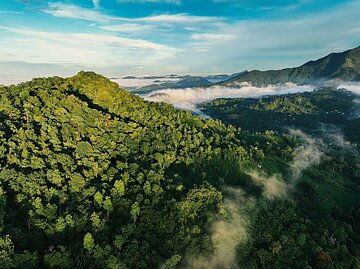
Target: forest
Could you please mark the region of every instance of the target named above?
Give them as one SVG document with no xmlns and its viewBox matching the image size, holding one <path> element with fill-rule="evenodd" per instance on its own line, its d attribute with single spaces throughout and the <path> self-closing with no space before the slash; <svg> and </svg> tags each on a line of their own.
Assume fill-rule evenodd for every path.
<svg viewBox="0 0 360 269">
<path fill-rule="evenodd" d="M 213 119 L 205 119 L 174 108 L 169 104 L 148 102 L 119 88 L 118 84 L 92 72 L 81 72 L 72 78 L 53 77 L 41 78 L 11 86 L 0 86 L 0 268 L 215 268 L 303 268 L 360 269 L 360 192 L 359 121 L 354 106 L 357 96 L 345 90 L 321 89 L 308 93 L 250 99 L 221 99 L 204 104 L 201 109 Z"/>
</svg>

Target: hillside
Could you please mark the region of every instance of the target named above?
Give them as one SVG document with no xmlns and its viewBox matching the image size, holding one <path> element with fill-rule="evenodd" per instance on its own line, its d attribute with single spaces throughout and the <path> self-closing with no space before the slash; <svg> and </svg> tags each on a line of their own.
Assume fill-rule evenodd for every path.
<svg viewBox="0 0 360 269">
<path fill-rule="evenodd" d="M 355 102 L 360 96 L 344 89 L 340 90 L 330 88 L 323 88 L 310 92 L 299 93 L 276 96 L 267 96 L 260 98 L 247 98 L 219 99 L 206 103 L 202 104 L 202 111 L 214 118 L 220 119 L 224 122 L 251 132 L 262 132 L 275 131 L 279 133 L 289 133 L 289 130 L 299 129 L 306 133 L 318 138 L 326 145 L 326 153 L 327 157 L 335 157 L 332 155 L 356 155 L 360 146 L 360 130 L 358 127 L 360 123 L 360 119 Z M 346 177 L 346 180 L 353 180 L 356 182 L 359 180 Z M 348 190 L 349 196 L 352 191 Z M 354 166 L 352 169 L 357 170 Z M 346 151 L 352 148 L 349 152 Z"/>
<path fill-rule="evenodd" d="M 194 117 L 190 113 L 176 110 L 169 105 L 145 102 L 141 98 L 119 89 L 118 85 L 97 74 L 89 72 L 81 72 L 76 76 L 66 79 L 57 77 L 36 79 L 19 85 L 0 88 L 0 268 L 155 268 L 168 259 L 175 264 L 187 253 L 200 253 L 211 250 L 206 229 L 210 217 L 217 216 L 221 203 L 222 194 L 211 185 L 218 186 L 220 181 L 217 169 L 224 170 L 230 157 L 237 159 L 250 159 L 249 148 L 240 139 L 238 129 L 213 121 L 207 121 Z M 217 168 L 208 175 L 211 168 L 209 162 Z"/>
<path fill-rule="evenodd" d="M 90 72 L 82 72 L 71 78 L 41 78 L 8 87 L 0 86 L 0 268 L 194 268 L 341 268 L 350 269 L 359 267 L 360 242 L 359 237 L 360 206 L 358 206 L 359 160 L 351 154 L 327 155 L 317 161 L 311 161 L 312 155 L 305 154 L 305 150 L 313 146 L 307 137 L 298 132 L 291 135 L 272 132 L 254 133 L 214 120 L 207 120 L 192 116 L 190 112 L 180 111 L 167 104 L 148 102 L 123 90 L 103 76 Z"/>
<path fill-rule="evenodd" d="M 194 76 L 188 76 L 184 78 L 183 78 L 178 81 L 174 82 L 167 82 L 159 84 L 154 84 L 142 87 L 133 91 L 135 93 L 143 94 L 151 92 L 157 90 L 166 89 L 170 88 L 175 89 L 187 88 L 196 87 L 205 87 L 210 86 L 214 83 L 212 83 L 208 80 L 206 78 Z"/>
<path fill-rule="evenodd" d="M 321 124 L 335 126 L 341 129 L 354 123 L 357 119 L 354 115 L 356 111 L 356 106 L 355 101 L 359 98 L 356 94 L 346 90 L 339 90 L 328 87 L 309 92 L 290 94 L 275 96 L 265 96 L 261 98 L 245 98 L 219 99 L 209 102 L 201 104 L 200 107 L 204 112 L 214 118 L 221 119 L 222 121 L 252 132 L 260 131 L 273 130 L 280 132 L 286 132 L 289 127 L 299 128 L 309 133 L 316 134 Z M 352 137 L 360 136 L 359 132 Z"/>
<path fill-rule="evenodd" d="M 288 68 L 280 70 L 258 71 L 260 70 L 247 71 L 224 82 L 219 84 L 229 86 L 235 83 L 250 82 L 254 85 L 261 86 L 272 84 L 291 82 L 298 84 L 303 84 L 335 79 L 346 81 L 360 81 L 360 47 L 359 47 L 340 53 L 333 53 L 315 61 L 308 62 L 299 67 L 292 68 Z"/>
</svg>

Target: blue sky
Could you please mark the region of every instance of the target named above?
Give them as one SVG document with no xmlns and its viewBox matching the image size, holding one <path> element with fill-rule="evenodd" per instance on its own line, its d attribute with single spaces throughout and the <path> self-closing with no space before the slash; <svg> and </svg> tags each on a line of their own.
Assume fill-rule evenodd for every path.
<svg viewBox="0 0 360 269">
<path fill-rule="evenodd" d="M 38 0 L 1 0 L 0 5 L 0 84 L 1 76 L 18 75 L 44 76 L 49 75 L 71 75 L 81 69 L 92 70 L 111 76 L 135 74 L 202 73 L 229 73 L 241 71 L 245 69 L 267 69 L 294 66 L 325 55 L 331 52 L 346 50 L 360 45 L 360 0 L 191 0 L 56 0 L 52 1 Z"/>
</svg>

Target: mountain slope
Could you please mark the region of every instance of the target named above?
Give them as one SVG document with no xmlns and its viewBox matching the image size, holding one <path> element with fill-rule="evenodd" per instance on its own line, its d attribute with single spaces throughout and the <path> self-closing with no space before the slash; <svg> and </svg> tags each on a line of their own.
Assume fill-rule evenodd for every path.
<svg viewBox="0 0 360 269">
<path fill-rule="evenodd" d="M 207 121 L 194 117 L 188 112 L 178 111 L 166 104 L 151 103 L 118 88 L 118 85 L 101 76 L 91 72 L 81 72 L 76 76 L 66 79 L 57 77 L 34 79 L 30 82 L 0 88 L 0 268 L 158 268 L 160 264 L 175 255 L 175 260 L 187 250 L 208 249 L 205 226 L 210 216 L 217 216 L 221 200 L 221 193 L 205 181 L 207 168 L 206 163 L 213 158 L 220 160 L 227 154 L 247 159 L 249 155 L 242 146 L 237 129 L 214 121 Z M 214 183 L 220 182 L 215 172 L 210 175 Z M 216 167 L 222 167 L 219 162 Z"/>
<path fill-rule="evenodd" d="M 104 77 L 91 72 L 81 72 L 72 78 L 41 78 L 8 87 L 0 86 L 0 268 L 8 269 L 79 268 L 93 269 L 102 268 L 136 269 L 155 268 L 295 268 L 326 268 L 330 259 L 336 268 L 352 269 L 359 267 L 359 233 L 360 209 L 354 205 L 349 211 L 334 199 L 326 203 L 325 214 L 314 210 L 314 205 L 320 204 L 312 194 L 312 185 L 293 186 L 296 190 L 296 197 L 286 184 L 291 184 L 291 159 L 296 160 L 297 152 L 307 146 L 298 137 L 270 132 L 253 134 L 215 120 L 207 120 L 192 116 L 190 112 L 180 111 L 167 104 L 148 102 L 121 89 Z M 306 169 L 308 181 L 313 182 L 327 195 L 335 193 L 328 186 L 350 180 L 342 174 L 352 171 L 346 175 L 358 180 L 360 174 L 354 175 L 359 163 L 345 155 L 343 160 L 326 158 L 328 165 Z M 335 216 L 329 216 L 334 203 L 341 208 L 334 208 Z M 358 187 L 347 184 L 346 188 L 356 191 Z M 344 191 L 336 185 L 338 195 Z M 244 243 L 244 233 L 250 240 Z M 343 195 L 347 201 L 351 195 Z"/>
<path fill-rule="evenodd" d="M 267 130 L 272 130 L 286 133 L 289 128 L 298 128 L 305 132 L 314 135 L 321 134 L 324 130 L 324 126 L 331 126 L 339 130 L 348 128 L 358 121 L 359 117 L 356 113 L 356 101 L 360 97 L 352 92 L 342 89 L 336 89 L 329 87 L 324 87 L 311 92 L 284 94 L 286 95 L 265 96 L 261 98 L 245 98 L 219 99 L 201 104 L 199 108 L 205 113 L 213 118 L 221 119 L 224 122 L 252 132 L 263 132 Z M 360 129 L 345 139 L 356 143 L 360 137 Z"/>
<path fill-rule="evenodd" d="M 317 184 L 321 173 L 314 173 L 318 176 L 316 180 L 312 177 L 304 178 L 313 188 L 312 195 L 316 198 L 316 210 L 328 210 L 338 205 L 343 209 L 352 207 L 360 202 L 357 191 L 360 186 L 360 160 L 358 151 L 360 147 L 360 117 L 355 103 L 360 96 L 344 89 L 337 89 L 326 87 L 309 92 L 270 96 L 259 98 L 247 98 L 219 99 L 202 104 L 202 111 L 213 118 L 220 119 L 224 122 L 252 132 L 264 132 L 275 131 L 281 133 L 289 133 L 289 130 L 300 130 L 307 134 L 311 134 L 313 138 L 317 137 L 321 141 L 324 152 L 324 159 L 322 171 L 335 171 L 332 167 L 341 163 L 343 158 L 350 164 L 346 169 L 340 168 L 340 173 L 336 175 L 330 172 L 326 179 L 327 184 Z M 327 162 L 328 167 L 324 166 Z"/>
<path fill-rule="evenodd" d="M 249 82 L 258 86 L 262 86 L 272 84 L 291 82 L 298 84 L 304 84 L 318 81 L 319 80 L 324 80 L 337 79 L 347 81 L 360 81 L 360 47 L 359 47 L 340 53 L 333 53 L 315 61 L 310 61 L 299 67 L 282 69 L 283 70 L 273 70 L 263 71 L 255 70 L 243 73 L 219 84 L 224 85 L 230 85 L 243 82 Z"/>
<path fill-rule="evenodd" d="M 157 90 L 165 89 L 170 88 L 177 89 L 195 87 L 205 87 L 210 86 L 214 83 L 212 83 L 208 80 L 202 77 L 193 76 L 189 76 L 175 82 L 167 82 L 159 84 L 154 84 L 142 87 L 138 89 L 133 91 L 134 93 L 138 93 L 142 94 Z"/>
</svg>

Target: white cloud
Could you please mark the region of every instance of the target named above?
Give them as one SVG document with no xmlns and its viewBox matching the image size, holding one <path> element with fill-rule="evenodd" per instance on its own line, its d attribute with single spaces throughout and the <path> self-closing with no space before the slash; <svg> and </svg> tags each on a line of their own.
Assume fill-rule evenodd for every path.
<svg viewBox="0 0 360 269">
<path fill-rule="evenodd" d="M 215 86 L 207 88 L 197 88 L 175 89 L 166 89 L 155 91 L 143 96 L 146 100 L 160 102 L 166 102 L 171 104 L 178 108 L 183 109 L 190 110 L 200 114 L 202 112 L 195 107 L 201 103 L 221 98 L 230 98 L 253 97 L 258 97 L 266 95 L 274 95 L 299 92 L 309 91 L 313 90 L 315 86 L 308 85 L 300 86 L 290 83 L 282 85 L 270 85 L 266 87 L 256 87 L 246 83 L 242 83 L 237 87 L 225 87 Z"/>
<path fill-rule="evenodd" d="M 223 19 L 219 17 L 197 16 L 195 16 L 183 13 L 181 14 L 165 14 L 159 15 L 140 18 L 134 19 L 136 21 L 150 22 L 161 23 L 165 23 L 184 24 L 188 24 L 190 25 L 196 23 L 202 23 L 217 22 Z"/>
<path fill-rule="evenodd" d="M 81 7 L 76 5 L 62 3 L 60 2 L 50 2 L 48 5 L 48 9 L 44 9 L 43 12 L 47 13 L 56 17 L 70 18 L 74 19 L 94 21 L 101 22 L 112 20 L 117 20 L 117 17 L 105 14 L 97 10 L 90 9 Z M 99 1 L 95 0 L 93 1 L 95 8 L 97 3 L 98 5 Z"/>
<path fill-rule="evenodd" d="M 165 14 L 136 18 L 130 18 L 120 17 L 109 15 L 97 10 L 90 9 L 75 5 L 58 2 L 53 2 L 48 4 L 48 9 L 44 9 L 43 11 L 54 16 L 59 17 L 71 18 L 75 19 L 101 22 L 116 21 L 120 21 L 132 23 L 137 22 L 156 23 L 179 24 L 185 24 L 190 25 L 196 23 L 200 24 L 201 23 L 217 22 L 222 20 L 224 18 L 216 17 L 202 16 L 198 16 L 190 15 L 185 13 L 173 14 Z M 100 1 L 94 0 L 94 5 Z"/>
<path fill-rule="evenodd" d="M 356 94 L 360 95 L 360 82 L 343 82 L 336 88 L 341 89 L 346 89 L 355 93 Z"/>
<path fill-rule="evenodd" d="M 95 66 L 123 64 L 136 65 L 146 65 L 150 62 L 157 63 L 165 58 L 172 57 L 179 51 L 172 47 L 140 39 L 135 39 L 102 34 L 72 33 L 45 32 L 27 28 L 14 28 L 0 27 L 1 30 L 15 34 L 16 35 L 1 42 L 2 50 L 0 53 L 0 60 L 5 61 L 13 61 L 20 60 L 35 63 L 44 63 L 48 62 L 55 63 L 61 63 L 91 65 Z"/>
<path fill-rule="evenodd" d="M 177 60 L 178 63 L 191 65 L 191 69 L 195 72 L 236 72 L 244 70 L 261 69 L 276 69 L 300 65 L 309 60 L 319 58 L 333 52 L 338 52 L 360 45 L 360 17 L 358 13 L 360 6 L 360 0 L 349 4 L 345 4 L 336 9 L 315 13 L 307 14 L 300 17 L 273 20 L 242 20 L 231 22 L 224 21 L 212 27 L 192 34 L 193 41 L 186 44 L 186 53 L 181 54 Z M 210 32 L 216 40 L 216 35 L 228 35 L 234 37 L 228 40 L 219 38 L 218 42 L 210 42 L 203 33 Z M 204 48 L 208 49 L 207 53 L 197 53 Z"/>
<path fill-rule="evenodd" d="M 299 65 L 310 59 L 315 59 L 332 52 L 344 50 L 360 44 L 360 18 L 357 12 L 360 8 L 360 1 L 354 1 L 350 3 L 340 5 L 335 9 L 331 9 L 321 12 L 305 14 L 301 17 L 295 17 L 279 19 L 260 20 L 256 19 L 232 21 L 223 17 L 197 16 L 185 13 L 175 14 L 159 14 L 137 18 L 125 18 L 105 13 L 102 9 L 85 8 L 80 6 L 58 2 L 50 2 L 44 12 L 59 17 L 90 21 L 93 29 L 83 29 L 82 32 L 106 31 L 112 35 L 122 35 L 131 39 L 135 37 L 140 40 L 150 40 L 156 43 L 172 44 L 168 46 L 177 48 L 178 53 L 176 59 L 169 57 L 167 62 L 162 62 L 161 67 L 149 62 L 144 65 L 144 72 L 171 72 L 194 73 L 209 72 L 213 73 L 222 72 L 237 72 L 246 69 L 273 69 Z M 18 54 L 18 60 L 23 53 L 21 51 L 13 54 Z M 3 36 L 1 42 L 10 43 Z M 139 57 L 135 57 L 133 61 L 137 61 Z M 125 57 L 129 59 L 131 53 Z M 13 51 L 8 43 L 9 50 Z"/>
<path fill-rule="evenodd" d="M 137 34 L 141 33 L 145 33 L 154 30 L 155 27 L 151 25 L 145 25 L 133 23 L 126 23 L 122 24 L 108 25 L 100 26 L 100 28 L 104 30 L 109 31 L 117 32 L 134 34 L 135 33 Z"/>
<path fill-rule="evenodd" d="M 135 39 L 120 37 L 109 35 L 96 34 L 80 33 L 67 33 L 47 32 L 39 31 L 27 28 L 16 28 L 0 27 L 1 28 L 14 33 L 20 34 L 24 36 L 30 36 L 36 38 L 58 41 L 71 44 L 84 45 L 84 42 L 88 42 L 85 44 L 115 44 L 127 46 L 133 48 L 149 49 L 160 50 L 170 50 L 174 48 L 140 39 Z"/>
<path fill-rule="evenodd" d="M 191 39 L 195 40 L 206 41 L 227 41 L 236 39 L 237 37 L 236 35 L 226 34 L 207 33 L 196 33 L 198 34 L 193 34 L 191 37 Z"/>
</svg>

